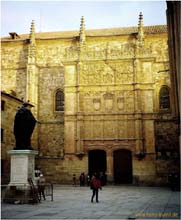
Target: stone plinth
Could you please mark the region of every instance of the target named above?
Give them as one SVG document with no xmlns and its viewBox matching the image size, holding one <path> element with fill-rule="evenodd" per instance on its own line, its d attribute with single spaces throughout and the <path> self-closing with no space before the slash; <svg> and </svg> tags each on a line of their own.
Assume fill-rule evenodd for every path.
<svg viewBox="0 0 181 220">
<path fill-rule="evenodd" d="M 31 178 L 33 182 L 35 182 L 34 179 L 35 155 L 39 154 L 38 153 L 38 151 L 32 150 L 11 150 L 7 152 L 7 153 L 11 155 L 11 166 L 10 181 L 9 186 L 22 186 L 26 188 L 26 187 L 28 188 L 29 187 L 28 178 Z"/>
<path fill-rule="evenodd" d="M 23 204 L 30 203 L 34 203 L 38 202 L 38 201 L 37 197 L 33 196 L 34 194 L 32 193 L 32 187 L 28 181 L 28 177 L 29 179 L 30 177 L 35 184 L 34 166 L 35 168 L 35 157 L 38 153 L 38 151 L 32 150 L 11 150 L 6 153 L 10 154 L 11 158 L 11 163 L 10 180 L 10 184 L 9 182 L 7 189 L 6 187 L 5 195 L 3 201 L 6 203 L 19 203 Z"/>
</svg>

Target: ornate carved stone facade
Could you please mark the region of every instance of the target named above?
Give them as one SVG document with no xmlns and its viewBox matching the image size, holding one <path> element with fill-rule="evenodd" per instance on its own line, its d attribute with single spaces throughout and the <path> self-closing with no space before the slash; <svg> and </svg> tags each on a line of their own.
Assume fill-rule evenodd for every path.
<svg viewBox="0 0 181 220">
<path fill-rule="evenodd" d="M 160 182 L 160 173 L 157 167 L 159 150 L 158 137 L 160 129 L 160 117 L 167 119 L 168 130 L 163 131 L 164 135 L 170 134 L 175 145 L 175 152 L 178 147 L 174 137 L 177 125 L 173 128 L 174 121 L 172 114 L 174 103 L 170 94 L 170 108 L 160 112 L 159 104 L 160 100 L 159 94 L 162 86 L 170 87 L 170 77 L 168 56 L 167 33 L 167 26 L 151 26 L 143 27 L 142 15 L 140 15 L 138 27 L 86 31 L 83 18 L 81 22 L 80 32 L 34 33 L 34 23 L 32 23 L 30 35 L 20 35 L 19 39 L 2 38 L 2 89 L 7 92 L 15 90 L 17 97 L 29 100 L 35 107 L 34 112 L 39 122 L 34 139 L 34 148 L 40 151 L 36 162 L 43 170 L 48 179 L 55 182 L 70 182 L 74 173 L 78 176 L 82 172 L 87 173 L 91 171 L 90 162 L 90 152 L 94 150 L 104 151 L 106 156 L 106 163 L 102 171 L 106 171 L 109 181 L 115 181 L 116 177 L 115 155 L 117 151 L 131 152 L 131 167 L 132 183 L 142 183 L 155 184 Z M 57 90 L 62 90 L 64 94 L 64 111 L 56 111 L 55 95 Z M 164 183 L 166 176 L 161 176 Z M 163 172 L 168 173 L 167 167 Z M 98 172 L 101 169 L 98 164 Z M 125 168 L 119 168 L 127 170 L 125 163 Z"/>
</svg>

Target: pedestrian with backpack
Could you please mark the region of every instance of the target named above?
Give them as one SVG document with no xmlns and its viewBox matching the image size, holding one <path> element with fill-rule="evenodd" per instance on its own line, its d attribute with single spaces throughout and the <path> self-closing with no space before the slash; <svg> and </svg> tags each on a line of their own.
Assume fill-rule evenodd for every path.
<svg viewBox="0 0 181 220">
<path fill-rule="evenodd" d="M 94 196 L 96 196 L 96 202 L 98 203 L 99 202 L 98 197 L 99 188 L 101 190 L 102 190 L 101 183 L 97 176 L 95 175 L 93 175 L 90 182 L 90 188 L 92 189 L 92 193 L 91 202 L 93 203 Z"/>
</svg>

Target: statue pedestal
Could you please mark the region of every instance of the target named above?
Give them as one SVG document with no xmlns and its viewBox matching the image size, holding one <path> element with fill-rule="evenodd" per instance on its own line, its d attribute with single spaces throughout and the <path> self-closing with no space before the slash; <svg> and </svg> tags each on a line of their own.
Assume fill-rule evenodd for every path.
<svg viewBox="0 0 181 220">
<path fill-rule="evenodd" d="M 11 150 L 6 153 L 10 154 L 11 158 L 10 182 L 8 185 L 6 192 L 6 198 L 4 198 L 8 201 L 9 200 L 12 202 L 19 200 L 22 203 L 27 203 L 30 197 L 30 192 L 31 188 L 27 178 L 31 178 L 33 183 L 35 184 L 35 176 L 34 172 L 35 168 L 35 157 L 38 153 L 38 151 L 32 150 Z M 21 197 L 22 199 L 24 201 L 21 201 Z M 21 195 L 21 196 L 18 195 L 22 194 Z"/>
<path fill-rule="evenodd" d="M 35 161 L 35 155 L 39 154 L 38 153 L 38 151 L 32 150 L 11 150 L 7 153 L 11 155 L 11 162 L 10 181 L 9 186 L 20 186 L 29 187 L 28 178 L 31 178 L 34 183 L 34 179 Z"/>
</svg>

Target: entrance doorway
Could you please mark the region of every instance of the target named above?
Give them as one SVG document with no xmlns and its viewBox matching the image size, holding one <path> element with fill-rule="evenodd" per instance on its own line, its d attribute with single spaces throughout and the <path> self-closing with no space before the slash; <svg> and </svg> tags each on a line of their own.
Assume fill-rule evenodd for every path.
<svg viewBox="0 0 181 220">
<path fill-rule="evenodd" d="M 106 172 L 107 167 L 106 160 L 106 152 L 103 150 L 92 150 L 90 151 L 89 152 L 88 156 L 89 174 L 91 175 L 96 172 L 96 173 L 105 172 Z"/>
<path fill-rule="evenodd" d="M 132 183 L 132 155 L 131 151 L 127 150 L 118 150 L 114 151 L 114 156 L 113 154 L 114 160 L 114 182 L 118 184 L 128 184 Z"/>
</svg>

